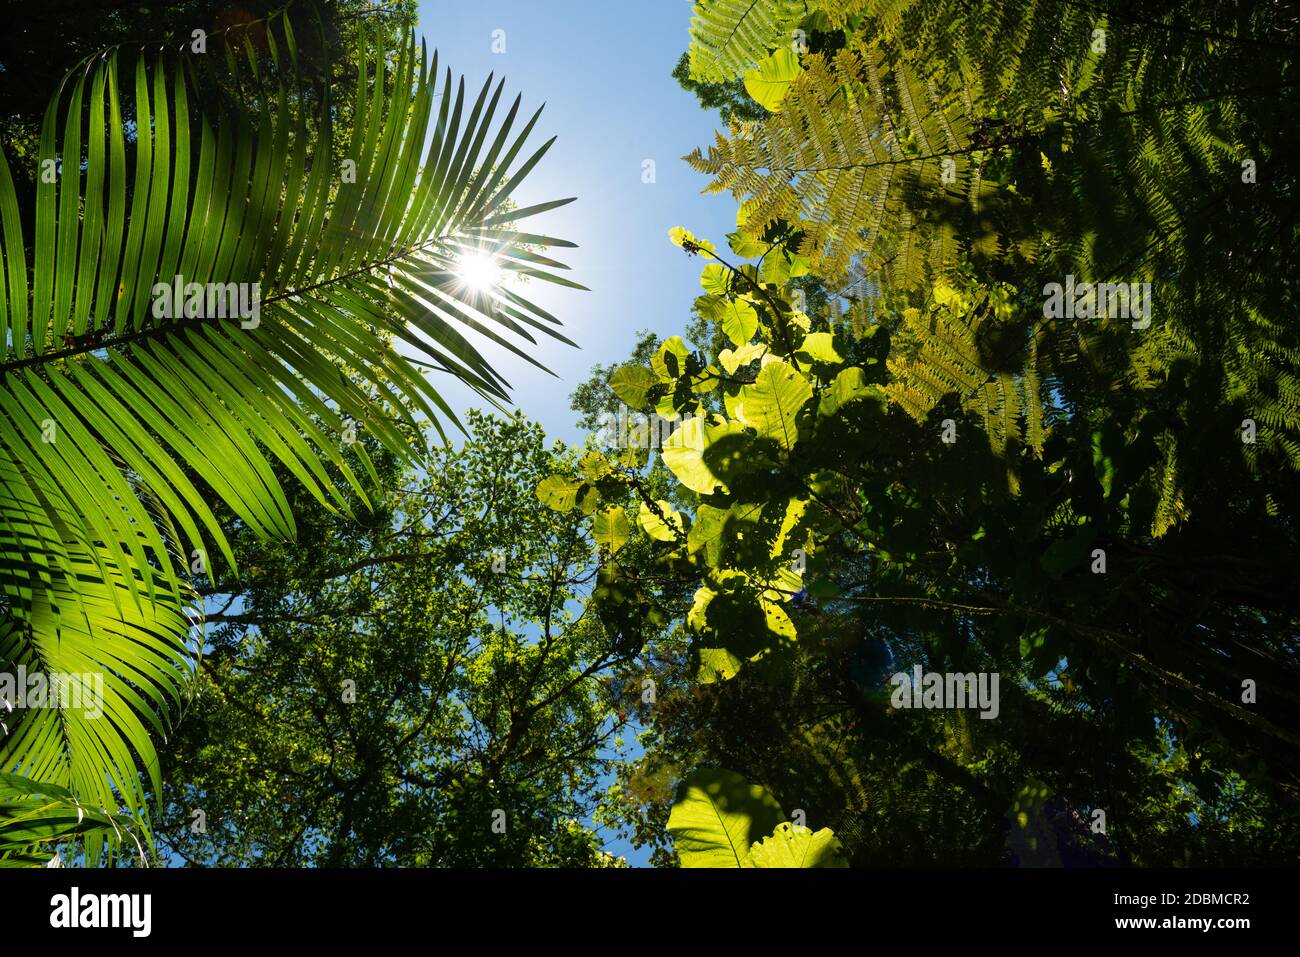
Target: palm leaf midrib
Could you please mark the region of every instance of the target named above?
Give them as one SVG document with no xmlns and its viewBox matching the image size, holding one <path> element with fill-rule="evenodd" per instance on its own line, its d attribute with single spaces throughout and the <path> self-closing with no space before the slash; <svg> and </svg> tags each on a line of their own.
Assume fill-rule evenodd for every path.
<svg viewBox="0 0 1300 957">
<path fill-rule="evenodd" d="M 26 358 L 0 362 L 0 376 L 26 368 L 41 367 L 65 359 L 104 349 L 113 349 L 136 342 L 154 339 L 165 339 L 182 332 L 230 320 L 217 317 L 191 317 L 126 333 L 100 338 L 91 333 L 77 338 L 91 338 L 90 342 L 54 351 L 41 352 Z M 304 286 L 273 294 L 260 300 L 262 306 L 309 294 L 318 290 L 346 282 L 357 276 L 371 273 L 377 269 L 401 262 L 423 249 L 435 248 L 446 243 L 451 236 L 440 237 L 407 247 L 395 255 L 367 263 L 341 274 Z"/>
</svg>

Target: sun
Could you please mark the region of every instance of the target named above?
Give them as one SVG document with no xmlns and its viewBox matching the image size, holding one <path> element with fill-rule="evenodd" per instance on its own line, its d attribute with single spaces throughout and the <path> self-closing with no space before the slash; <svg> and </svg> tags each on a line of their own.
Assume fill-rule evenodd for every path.
<svg viewBox="0 0 1300 957">
<path fill-rule="evenodd" d="M 504 278 L 503 270 L 495 257 L 482 252 L 467 252 L 459 257 L 455 269 L 455 274 L 466 287 L 477 292 L 486 292 L 499 286 Z"/>
</svg>

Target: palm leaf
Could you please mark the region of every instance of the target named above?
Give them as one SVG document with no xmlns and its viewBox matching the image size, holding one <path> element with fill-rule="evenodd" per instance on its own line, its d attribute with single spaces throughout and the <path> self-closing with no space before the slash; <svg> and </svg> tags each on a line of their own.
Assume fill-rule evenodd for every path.
<svg viewBox="0 0 1300 957">
<path fill-rule="evenodd" d="M 60 177 L 37 185 L 34 237 L 25 236 L 6 156 L 0 151 L 0 493 L 0 666 L 99 675 L 105 683 L 104 717 L 96 721 L 64 710 L 27 711 L 8 723 L 0 747 L 0 769 L 65 789 L 85 804 L 144 817 L 147 791 L 159 784 L 154 745 L 178 717 L 196 654 L 187 608 L 183 558 L 213 546 L 235 564 L 213 508 L 219 501 L 256 534 L 292 537 L 295 522 L 273 466 L 276 462 L 332 510 L 347 508 L 328 466 L 365 500 L 357 469 L 375 474 L 362 446 L 340 441 L 351 419 L 409 461 L 419 453 L 407 443 L 418 416 L 455 418 L 421 365 L 456 376 L 489 401 L 506 400 L 507 385 L 465 334 L 466 327 L 532 361 L 536 330 L 565 342 L 554 317 L 514 291 L 478 292 L 459 283 L 454 266 L 467 247 L 487 248 L 521 273 L 571 286 L 539 250 L 568 243 L 514 230 L 516 222 L 569 200 L 518 208 L 512 193 L 551 146 L 524 149 L 539 114 L 518 129 L 519 97 L 498 122 L 503 85 L 489 79 L 472 103 L 447 71 L 438 93 L 438 66 L 408 33 L 394 65 L 378 45 L 361 52 L 345 168 L 332 168 L 334 105 L 299 82 L 294 33 L 286 18 L 267 33 L 267 50 L 229 56 L 222 89 L 248 87 L 245 107 L 200 108 L 194 65 L 164 57 L 121 70 L 116 51 L 96 56 L 69 75 L 46 111 L 40 155 L 65 158 Z M 203 306 L 229 305 L 231 291 L 259 292 L 258 315 L 160 314 L 164 290 L 179 278 L 217 292 Z"/>
<path fill-rule="evenodd" d="M 54 588 L 37 593 L 26 616 L 0 619 L 0 661 L 7 676 L 40 674 L 47 685 L 59 687 L 59 699 L 38 701 L 6 700 L 0 707 L 0 767 L 36 782 L 67 789 L 87 805 L 113 815 L 120 804 L 135 818 L 146 818 L 146 788 L 157 790 L 161 782 L 154 737 L 164 739 L 177 720 L 193 679 L 198 649 L 190 616 L 199 617 L 193 602 L 159 587 L 152 601 L 137 603 L 128 598 L 127 575 L 115 572 L 106 579 L 90 556 L 73 556 L 78 576 L 57 580 Z M 88 857 L 98 856 L 98 836 L 87 837 Z"/>
<path fill-rule="evenodd" d="M 46 783 L 34 783 L 19 775 L 0 773 L 0 867 L 40 867 L 61 866 L 60 849 L 68 849 L 73 857 L 90 842 L 109 840 L 143 856 L 144 848 L 136 836 L 136 822 L 124 815 L 112 814 L 86 807 L 67 789 Z"/>
</svg>

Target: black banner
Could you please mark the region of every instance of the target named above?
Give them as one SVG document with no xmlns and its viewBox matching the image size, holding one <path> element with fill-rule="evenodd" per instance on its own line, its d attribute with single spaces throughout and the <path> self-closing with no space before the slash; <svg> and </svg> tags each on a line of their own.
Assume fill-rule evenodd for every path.
<svg viewBox="0 0 1300 957">
<path fill-rule="evenodd" d="M 564 871 L 474 871 L 76 870 L 39 871 L 0 871 L 0 898 L 5 901 L 6 930 L 11 940 L 101 938 L 132 949 L 155 942 L 221 944 L 278 940 L 331 944 L 398 939 L 417 933 L 443 938 L 465 931 L 499 946 L 503 942 L 572 944 L 585 940 L 645 939 L 646 934 L 664 933 L 665 942 L 697 934 L 709 942 L 734 935 L 737 942 L 769 934 L 879 940 L 881 935 L 937 935 L 977 943 L 1034 935 L 1183 942 L 1194 936 L 1228 948 L 1255 934 L 1286 933 L 1294 920 L 1296 870 L 1032 871 L 919 870 L 895 871 L 831 870 L 721 872 L 700 870 Z"/>
</svg>

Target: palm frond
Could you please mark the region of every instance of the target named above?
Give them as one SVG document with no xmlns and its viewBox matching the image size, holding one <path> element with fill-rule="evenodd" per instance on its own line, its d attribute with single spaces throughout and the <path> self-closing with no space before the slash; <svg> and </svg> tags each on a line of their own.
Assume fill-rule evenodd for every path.
<svg viewBox="0 0 1300 957">
<path fill-rule="evenodd" d="M 111 845 L 144 860 L 145 846 L 139 839 L 137 822 L 126 815 L 108 813 L 82 804 L 71 791 L 51 784 L 33 782 L 19 775 L 0 773 L 0 868 L 58 867 L 79 857 L 92 864 L 98 856 L 92 847 Z"/>
<path fill-rule="evenodd" d="M 257 534 L 291 538 L 295 521 L 272 464 L 276 462 L 330 509 L 347 508 L 330 467 L 366 501 L 361 475 L 375 475 L 362 445 L 341 438 L 353 424 L 410 461 L 420 454 L 408 441 L 419 417 L 456 419 L 422 366 L 445 370 L 491 401 L 507 400 L 507 384 L 472 343 L 467 329 L 536 365 L 537 331 L 564 342 L 555 317 L 512 289 L 471 289 L 457 277 L 458 258 L 467 248 L 485 249 L 517 273 L 580 289 L 543 250 L 572 245 L 517 225 L 568 200 L 519 207 L 513 194 L 554 142 L 525 148 L 541 110 L 521 124 L 519 96 L 501 116 L 504 84 L 488 80 L 472 98 L 409 33 L 393 62 L 378 45 L 361 52 L 345 163 L 333 168 L 334 114 L 328 91 L 311 93 L 298 76 L 295 34 L 286 17 L 266 33 L 266 49 L 228 57 L 224 85 L 245 90 L 237 106 L 199 108 L 198 65 L 169 55 L 122 70 L 116 50 L 91 58 L 69 76 L 46 110 L 40 156 L 63 161 L 60 174 L 39 179 L 32 236 L 26 235 L 7 159 L 0 151 L 0 617 L 0 668 L 102 676 L 105 716 L 96 721 L 58 708 L 10 717 L 0 747 L 0 770 L 65 789 L 86 805 L 144 818 L 147 792 L 159 786 L 153 739 L 164 737 L 182 705 L 196 658 L 183 556 L 205 556 L 209 546 L 235 564 L 214 509 L 218 501 Z"/>
</svg>

